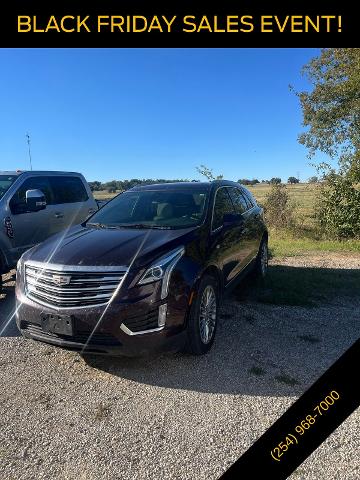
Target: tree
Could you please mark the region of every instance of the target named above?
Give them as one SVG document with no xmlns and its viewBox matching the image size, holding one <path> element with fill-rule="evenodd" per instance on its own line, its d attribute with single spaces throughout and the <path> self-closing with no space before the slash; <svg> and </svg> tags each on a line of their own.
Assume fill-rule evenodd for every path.
<svg viewBox="0 0 360 480">
<path fill-rule="evenodd" d="M 310 158 L 319 150 L 338 162 L 337 168 L 326 163 L 318 164 L 317 169 L 322 179 L 321 185 L 317 192 L 315 219 L 323 234 L 339 238 L 354 237 L 360 237 L 360 193 L 355 185 L 360 182 L 360 48 L 328 48 L 322 50 L 320 56 L 313 59 L 304 67 L 303 71 L 312 85 L 312 90 L 308 92 L 303 91 L 298 93 L 303 113 L 303 125 L 309 129 L 299 136 L 299 141 L 308 148 Z"/>
<path fill-rule="evenodd" d="M 204 165 L 200 165 L 200 167 L 196 167 L 197 172 L 204 176 L 210 181 L 223 179 L 223 175 L 219 175 L 215 177 L 212 169 L 210 169 Z"/>
<path fill-rule="evenodd" d="M 237 182 L 243 185 L 254 185 L 260 183 L 258 179 L 251 179 L 253 180 L 247 179 L 239 179 Z"/>
<path fill-rule="evenodd" d="M 274 177 L 270 179 L 270 184 L 280 184 L 281 182 L 281 178 L 279 177 Z"/>
<path fill-rule="evenodd" d="M 102 189 L 102 185 L 100 181 L 93 181 L 88 183 L 90 187 L 91 191 L 98 191 Z"/>
<path fill-rule="evenodd" d="M 296 177 L 292 176 L 288 178 L 288 183 L 291 184 L 295 184 L 299 183 L 299 181 Z"/>
<path fill-rule="evenodd" d="M 116 193 L 116 191 L 118 187 L 118 182 L 116 180 L 112 180 L 112 181 L 105 183 L 105 187 L 109 193 Z"/>
<path fill-rule="evenodd" d="M 299 141 L 308 148 L 310 158 L 318 151 L 322 152 L 339 161 L 340 174 L 346 174 L 351 176 L 352 181 L 360 182 L 360 48 L 328 48 L 322 50 L 320 56 L 313 59 L 303 68 L 303 72 L 313 86 L 312 91 L 308 92 L 304 91 L 298 93 L 303 113 L 303 125 L 309 129 L 299 136 Z"/>
<path fill-rule="evenodd" d="M 319 180 L 317 176 L 311 176 L 310 178 L 309 176 L 308 183 L 318 183 Z"/>
</svg>

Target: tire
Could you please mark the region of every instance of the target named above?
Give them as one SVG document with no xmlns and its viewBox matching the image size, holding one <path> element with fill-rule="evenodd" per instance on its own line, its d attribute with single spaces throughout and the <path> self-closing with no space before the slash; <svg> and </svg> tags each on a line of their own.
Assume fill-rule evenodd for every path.
<svg viewBox="0 0 360 480">
<path fill-rule="evenodd" d="M 267 238 L 263 238 L 261 242 L 256 260 L 254 272 L 257 277 L 261 278 L 265 278 L 268 268 L 268 242 Z"/>
<path fill-rule="evenodd" d="M 199 287 L 197 293 L 190 310 L 187 327 L 187 339 L 185 351 L 194 355 L 203 355 L 209 351 L 214 341 L 218 321 L 219 303 L 219 289 L 217 281 L 211 276 L 205 275 L 200 281 Z"/>
</svg>

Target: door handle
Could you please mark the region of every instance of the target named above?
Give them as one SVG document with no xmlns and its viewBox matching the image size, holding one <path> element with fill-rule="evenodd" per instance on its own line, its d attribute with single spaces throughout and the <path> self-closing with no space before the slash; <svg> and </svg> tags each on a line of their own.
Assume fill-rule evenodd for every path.
<svg viewBox="0 0 360 480">
<path fill-rule="evenodd" d="M 54 218 L 63 218 L 64 216 L 65 215 L 61 212 L 56 212 L 54 216 L 56 217 Z"/>
<path fill-rule="evenodd" d="M 90 215 L 94 213 L 95 213 L 96 209 L 92 208 L 89 208 L 88 212 L 89 214 Z"/>
</svg>

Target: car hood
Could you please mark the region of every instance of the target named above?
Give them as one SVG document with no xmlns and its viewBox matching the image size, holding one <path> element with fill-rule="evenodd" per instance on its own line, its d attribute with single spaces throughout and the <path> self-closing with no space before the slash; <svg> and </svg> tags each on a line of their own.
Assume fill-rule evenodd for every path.
<svg viewBox="0 0 360 480">
<path fill-rule="evenodd" d="M 32 249 L 24 257 L 24 261 L 28 260 L 60 265 L 83 266 L 128 266 L 136 255 L 136 265 L 140 266 L 149 262 L 177 246 L 189 241 L 189 236 L 193 237 L 196 233 L 197 228 L 192 228 L 173 230 L 123 228 L 114 230 L 88 227 L 76 226 L 65 232 L 59 233 Z"/>
</svg>

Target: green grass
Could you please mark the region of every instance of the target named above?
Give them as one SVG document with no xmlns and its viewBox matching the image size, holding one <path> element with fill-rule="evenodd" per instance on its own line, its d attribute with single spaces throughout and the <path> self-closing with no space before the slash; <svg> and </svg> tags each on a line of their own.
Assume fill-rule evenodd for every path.
<svg viewBox="0 0 360 480">
<path fill-rule="evenodd" d="M 265 374 L 267 372 L 262 368 L 257 366 L 253 366 L 249 371 L 249 373 L 255 376 L 261 376 Z"/>
<path fill-rule="evenodd" d="M 278 382 L 283 383 L 287 385 L 292 386 L 298 385 L 300 384 L 298 380 L 285 374 L 282 374 L 275 377 L 275 378 Z"/>
<path fill-rule="evenodd" d="M 286 232 L 274 231 L 270 231 L 269 242 L 270 253 L 272 257 L 296 256 L 319 252 L 349 252 L 360 253 L 360 240 L 354 240 L 356 239 L 342 241 L 332 240 L 319 240 L 304 236 L 300 237 L 297 237 Z"/>
<path fill-rule="evenodd" d="M 327 299 L 342 297 L 353 298 L 358 296 L 360 281 L 360 270 L 324 268 L 296 267 L 281 265 L 270 265 L 268 271 L 267 277 L 263 280 L 252 279 L 251 281 L 242 282 L 233 293 L 239 301 L 254 301 L 267 304 L 279 305 L 302 306 L 306 306 L 310 307 L 315 306 Z"/>
</svg>

